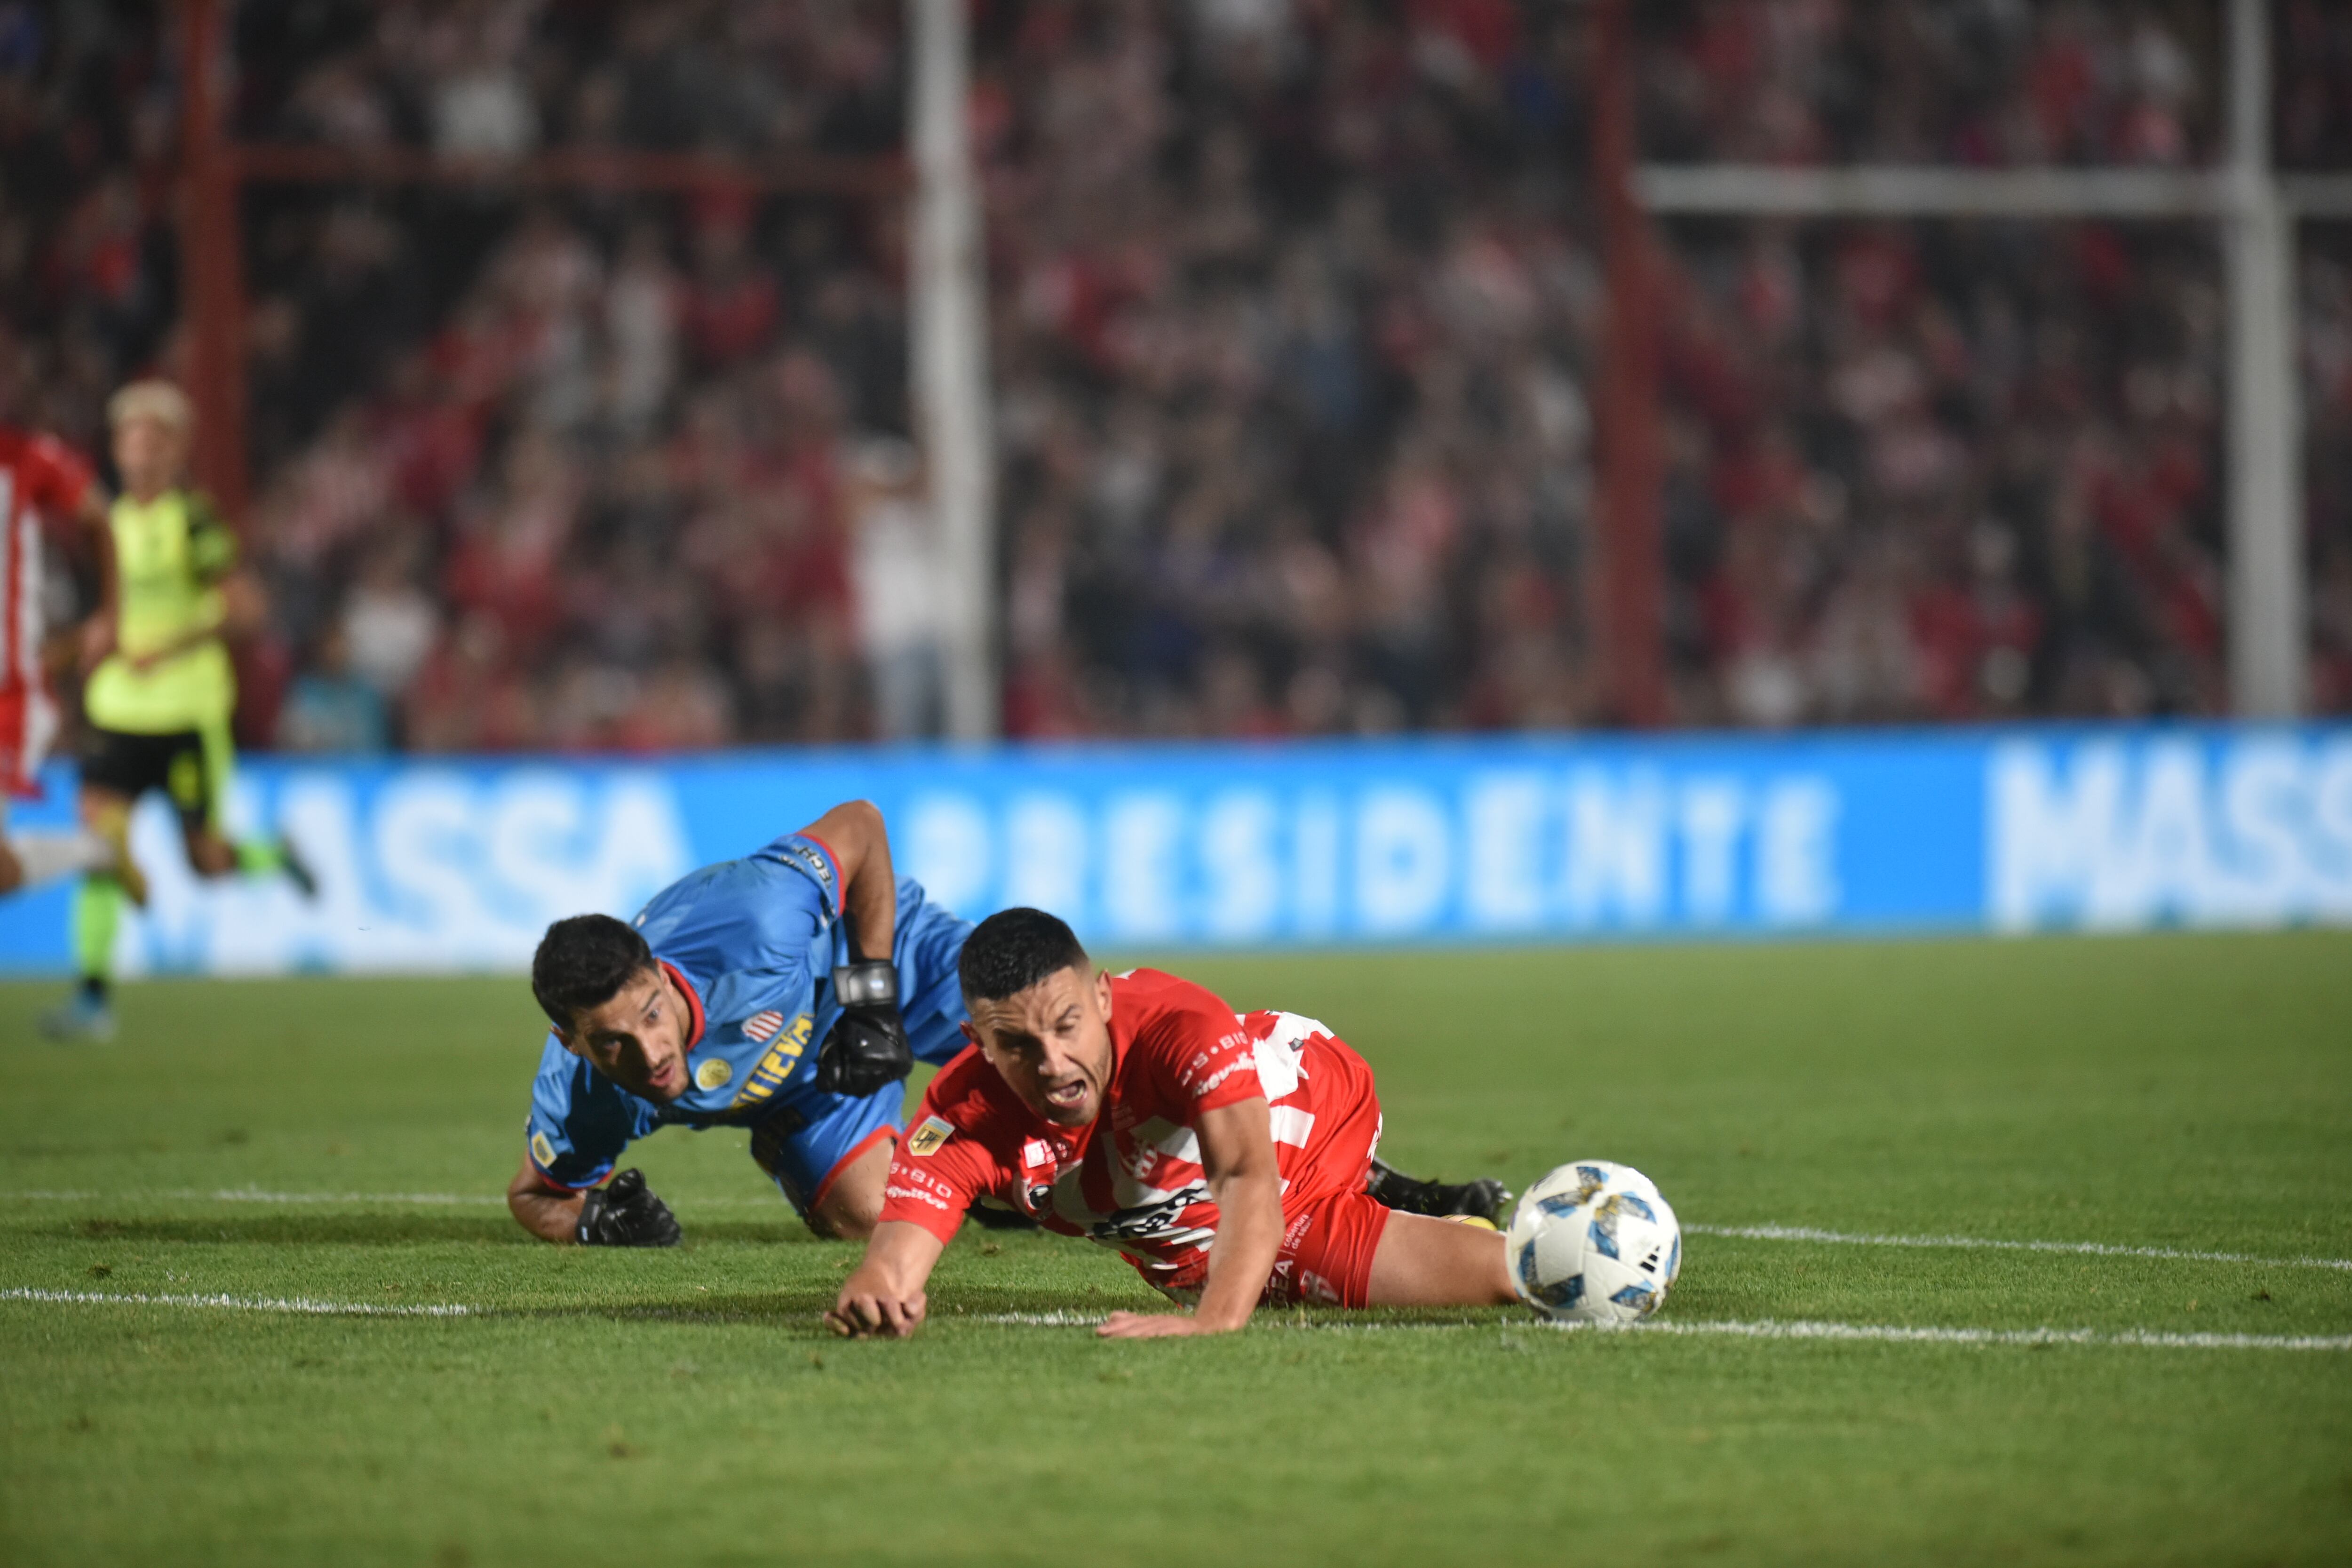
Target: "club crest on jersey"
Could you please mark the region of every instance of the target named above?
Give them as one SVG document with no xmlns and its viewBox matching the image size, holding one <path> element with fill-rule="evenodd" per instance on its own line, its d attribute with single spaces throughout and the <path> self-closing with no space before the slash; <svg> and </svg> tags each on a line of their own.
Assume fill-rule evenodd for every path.
<svg viewBox="0 0 2352 1568">
<path fill-rule="evenodd" d="M 936 1152 L 951 1136 L 954 1130 L 950 1124 L 937 1115 L 927 1118 L 908 1139 L 907 1152 L 912 1158 L 925 1158 Z"/>
<path fill-rule="evenodd" d="M 694 1080 L 698 1088 L 704 1090 L 713 1090 L 725 1087 L 732 1079 L 732 1067 L 723 1058 L 710 1058 L 698 1064 L 695 1069 Z"/>
<path fill-rule="evenodd" d="M 765 1044 L 782 1029 L 784 1019 L 779 1012 L 771 1010 L 761 1012 L 745 1020 L 741 1027 L 743 1035 L 756 1044 Z"/>
</svg>

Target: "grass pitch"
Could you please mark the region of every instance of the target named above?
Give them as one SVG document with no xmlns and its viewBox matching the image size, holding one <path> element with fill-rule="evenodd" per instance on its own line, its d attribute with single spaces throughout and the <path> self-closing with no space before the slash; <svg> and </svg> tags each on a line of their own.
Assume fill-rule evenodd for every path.
<svg viewBox="0 0 2352 1568">
<path fill-rule="evenodd" d="M 988 1320 L 1154 1304 L 1115 1257 L 1076 1242 L 965 1231 L 933 1285 L 933 1323 L 911 1344 L 840 1344 L 814 1323 L 856 1250 L 809 1237 L 727 1132 L 663 1132 L 633 1155 L 681 1215 L 688 1244 L 664 1254 L 554 1249 L 523 1237 L 496 1199 L 515 1163 L 538 1030 L 520 982 L 148 984 L 126 992 L 121 1044 L 61 1050 L 32 1027 L 54 987 L 0 986 L 0 1560 L 11 1563 L 2341 1563 L 2352 1556 L 2352 1352 L 2267 1342 L 2352 1334 L 2352 1270 L 2297 1264 L 1692 1235 L 1666 1323 L 2096 1331 L 2090 1342 L 1759 1339 L 1717 1334 L 1558 1332 L 1515 1310 L 1365 1321 L 1290 1313 L 1220 1342 L 1100 1344 L 1082 1328 Z M 1243 1005 L 1319 1016 L 1374 1062 L 1387 1111 L 1387 1152 L 1410 1169 L 1527 1179 L 1574 1155 L 1628 1160 L 1656 1178 L 1688 1226 L 2072 1242 L 2309 1259 L 2352 1259 L 2352 936 L 2314 935 L 1197 960 L 1171 963 Z M 355 1317 L 153 1301 L 212 1297 L 401 1308 L 462 1304 L 473 1316 Z"/>
</svg>

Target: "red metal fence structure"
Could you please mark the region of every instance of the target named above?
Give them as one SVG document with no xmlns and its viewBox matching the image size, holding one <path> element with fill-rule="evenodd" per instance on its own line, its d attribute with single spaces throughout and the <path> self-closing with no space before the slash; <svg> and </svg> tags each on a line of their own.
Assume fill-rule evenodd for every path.
<svg viewBox="0 0 2352 1568">
<path fill-rule="evenodd" d="M 197 479 L 241 521 L 251 491 L 246 436 L 245 316 L 239 212 L 243 188 L 259 183 L 362 185 L 430 184 L 460 188 L 682 192 L 718 187 L 753 193 L 902 198 L 913 186 L 904 157 L 773 156 L 752 162 L 712 154 L 572 147 L 507 158 L 457 157 L 412 147 L 362 151 L 313 145 L 241 142 L 229 135 L 222 110 L 232 72 L 224 0 L 180 0 L 181 43 L 187 68 L 183 106 L 182 308 L 188 328 L 190 388 L 206 434 L 196 453 Z M 1638 189 L 1630 0 L 1593 0 L 1595 109 L 1592 175 L 1605 259 L 1609 315 L 1595 397 L 1600 441 L 1599 567 L 1591 579 L 1607 715 L 1616 722 L 1647 729 L 1667 721 L 1660 519 L 1661 452 L 1654 242 Z"/>
<path fill-rule="evenodd" d="M 1638 728 L 1662 727 L 1669 718 L 1664 645 L 1659 363 L 1654 253 L 1649 218 L 1635 193 L 1637 158 L 1630 0 L 1597 0 L 1594 5 L 1592 182 L 1601 228 L 1608 305 L 1600 370 L 1594 393 L 1598 442 L 1600 571 L 1591 574 L 1591 621 L 1599 629 L 1607 715 L 1617 723 Z"/>
<path fill-rule="evenodd" d="M 556 149 L 513 158 L 457 157 L 414 148 L 355 151 L 324 146 L 236 141 L 224 124 L 223 89 L 232 73 L 223 0 L 180 0 L 181 45 L 188 65 L 183 105 L 182 310 L 188 327 L 190 391 L 206 435 L 195 454 L 196 479 L 240 522 L 251 490 L 246 439 L 245 310 L 238 203 L 245 185 L 266 183 L 356 185 L 428 184 L 458 188 L 678 193 L 720 189 L 763 195 L 824 195 L 884 199 L 904 196 L 911 184 L 903 158 L 791 154 L 748 161 L 719 155 L 597 148 Z"/>
</svg>

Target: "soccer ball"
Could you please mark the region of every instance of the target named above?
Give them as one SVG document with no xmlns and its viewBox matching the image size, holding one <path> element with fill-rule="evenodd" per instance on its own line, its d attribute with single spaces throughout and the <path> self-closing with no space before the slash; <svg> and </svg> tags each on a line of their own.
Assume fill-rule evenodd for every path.
<svg viewBox="0 0 2352 1568">
<path fill-rule="evenodd" d="M 1507 1255 L 1517 1292 L 1531 1308 L 1553 1320 L 1606 1324 L 1630 1323 L 1649 1315 L 1664 1301 L 1678 1273 L 1681 1258 L 1680 1226 L 1671 1207 L 1648 1178 L 1630 1166 L 1591 1159 L 1560 1166 L 1532 1185 L 1516 1206 L 1507 1232 Z"/>
</svg>

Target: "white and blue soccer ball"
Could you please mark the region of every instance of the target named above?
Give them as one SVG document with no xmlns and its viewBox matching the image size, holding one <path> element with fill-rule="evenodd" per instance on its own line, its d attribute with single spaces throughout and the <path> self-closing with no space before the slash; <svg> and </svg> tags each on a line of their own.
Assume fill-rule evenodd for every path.
<svg viewBox="0 0 2352 1568">
<path fill-rule="evenodd" d="M 1682 1235 L 1674 1211 L 1651 1180 L 1631 1166 L 1589 1159 L 1560 1166 L 1532 1185 L 1518 1202 L 1507 1230 L 1507 1255 L 1517 1294 L 1537 1311 L 1557 1321 L 1613 1325 L 1634 1322 L 1660 1307 L 1679 1273 Z"/>
</svg>

